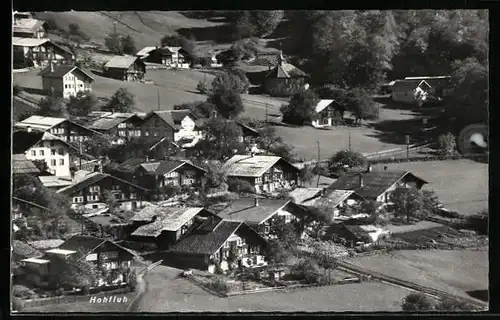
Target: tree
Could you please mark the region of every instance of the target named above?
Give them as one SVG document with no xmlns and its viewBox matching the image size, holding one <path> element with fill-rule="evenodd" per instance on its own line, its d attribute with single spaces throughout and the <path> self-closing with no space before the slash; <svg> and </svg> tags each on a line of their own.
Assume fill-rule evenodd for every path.
<svg viewBox="0 0 500 320">
<path fill-rule="evenodd" d="M 35 166 L 42 172 L 49 172 L 49 168 L 46 161 L 41 159 L 39 160 L 34 160 L 32 161 Z"/>
<path fill-rule="evenodd" d="M 300 170 L 299 175 L 299 177 L 300 181 L 304 184 L 306 184 L 310 182 L 314 179 L 315 175 L 311 166 L 306 165 Z"/>
<path fill-rule="evenodd" d="M 289 162 L 294 162 L 296 157 L 296 155 L 293 150 L 294 150 L 293 146 L 283 143 L 279 144 L 272 145 L 267 151 L 269 151 L 267 152 L 273 155 L 278 156 Z"/>
<path fill-rule="evenodd" d="M 454 312 L 467 311 L 474 311 L 475 307 L 471 305 L 465 302 L 464 302 L 449 298 L 443 298 L 436 307 L 436 310 L 443 311 L 450 311 Z"/>
<path fill-rule="evenodd" d="M 120 38 L 122 51 L 125 54 L 129 54 L 131 55 L 136 53 L 137 51 L 134 40 L 133 39 L 130 35 L 128 35 L 124 37 Z"/>
<path fill-rule="evenodd" d="M 434 310 L 435 305 L 433 301 L 426 295 L 422 293 L 412 293 L 407 296 L 403 299 L 402 307 L 403 311 L 413 312 L 426 311 L 430 311 Z"/>
<path fill-rule="evenodd" d="M 205 183 L 206 191 L 211 188 L 220 188 L 225 185 L 226 192 L 227 188 L 227 173 L 225 168 L 223 164 L 219 161 L 208 161 L 202 165 L 207 171 L 204 177 L 205 179 Z"/>
<path fill-rule="evenodd" d="M 51 261 L 51 269 L 54 268 L 49 280 L 49 285 L 54 288 L 66 288 L 70 289 L 75 288 L 82 288 L 86 291 L 97 282 L 101 275 L 101 273 L 94 265 L 87 261 L 78 259 L 88 253 L 88 252 L 84 250 L 78 250 L 77 254 L 74 254 L 65 259 L 65 258 L 54 257 Z"/>
<path fill-rule="evenodd" d="M 257 140 L 258 147 L 264 150 L 269 150 L 274 145 L 278 145 L 283 143 L 283 141 L 282 137 L 278 136 L 276 132 L 276 128 L 272 126 L 268 125 L 264 125 L 259 131 L 259 136 Z"/>
<path fill-rule="evenodd" d="M 77 117 L 86 116 L 93 111 L 97 110 L 98 101 L 97 97 L 93 94 L 89 92 L 83 92 L 79 91 L 76 96 L 70 96 L 69 100 L 67 104 L 67 109 L 70 116 Z"/>
<path fill-rule="evenodd" d="M 232 53 L 237 60 L 250 59 L 256 56 L 258 52 L 259 38 L 247 38 L 249 39 L 244 39 L 236 41 L 230 48 L 232 51 Z M 236 69 L 231 69 L 234 70 Z"/>
<path fill-rule="evenodd" d="M 365 89 L 353 89 L 347 91 L 347 95 L 345 98 L 345 106 L 355 117 L 356 123 L 360 123 L 361 120 L 377 120 L 379 116 L 379 108 L 375 104 L 373 100 Z"/>
<path fill-rule="evenodd" d="M 367 159 L 360 153 L 348 150 L 341 150 L 328 159 L 327 164 L 328 171 L 331 176 L 336 176 L 344 174 L 348 170 L 352 168 L 364 166 L 368 163 Z"/>
<path fill-rule="evenodd" d="M 318 102 L 316 95 L 313 90 L 302 90 L 292 96 L 289 104 L 282 107 L 280 111 L 282 112 L 283 116 L 283 122 L 290 124 L 301 125 L 308 123 L 314 120 L 316 115 L 315 108 Z"/>
<path fill-rule="evenodd" d="M 225 161 L 235 154 L 245 153 L 246 145 L 239 140 L 242 135 L 241 127 L 235 122 L 217 118 L 213 118 L 206 122 L 204 129 L 205 133 L 205 137 L 196 144 L 196 149 L 200 151 L 200 156 L 204 158 L 204 159 Z"/>
<path fill-rule="evenodd" d="M 290 223 L 286 223 L 283 218 L 272 218 L 270 224 L 270 230 L 269 234 L 274 237 L 278 241 L 279 241 L 284 248 L 289 248 L 296 243 L 297 239 L 297 231 L 294 225 Z"/>
<path fill-rule="evenodd" d="M 97 157 L 108 156 L 109 152 L 112 146 L 111 142 L 114 138 L 108 135 L 94 135 L 92 139 L 85 140 L 81 143 L 82 151 L 93 156 Z"/>
<path fill-rule="evenodd" d="M 67 111 L 66 106 L 63 99 L 58 97 L 48 96 L 50 97 L 45 97 L 40 100 L 39 104 L 39 108 L 36 113 L 40 116 L 51 117 L 67 117 Z"/>
<path fill-rule="evenodd" d="M 199 93 L 203 94 L 207 94 L 209 89 L 208 90 L 207 82 L 205 81 L 200 81 L 199 83 L 198 81 L 197 87 L 197 91 L 198 89 Z"/>
<path fill-rule="evenodd" d="M 212 83 L 212 92 L 217 93 L 227 91 L 233 91 L 239 94 L 244 93 L 247 91 L 250 84 L 246 76 L 242 71 L 238 70 L 232 70 L 219 75 L 215 78 Z"/>
<path fill-rule="evenodd" d="M 109 212 L 112 213 L 113 213 L 116 208 L 118 208 L 119 204 L 115 196 L 111 191 L 107 190 L 105 190 L 103 194 L 103 198 L 104 202 L 107 206 L 109 208 Z"/>
<path fill-rule="evenodd" d="M 411 218 L 417 217 L 423 214 L 423 205 L 424 203 L 423 198 L 419 190 L 412 188 L 396 188 L 391 194 L 390 199 L 392 203 L 393 210 L 395 215 L 400 216 L 404 216 L 409 225 Z"/>
<path fill-rule="evenodd" d="M 113 95 L 108 103 L 102 107 L 103 111 L 116 112 L 131 112 L 131 111 L 135 105 L 135 96 L 126 89 L 124 88 L 119 88 Z"/>
<path fill-rule="evenodd" d="M 222 89 L 223 90 L 213 91 L 207 101 L 212 104 L 214 104 L 221 115 L 227 118 L 231 119 L 236 117 L 244 111 L 244 106 L 240 94 L 236 91 L 232 90 Z"/>
<path fill-rule="evenodd" d="M 457 150 L 456 149 L 456 138 L 452 133 L 448 132 L 448 133 L 439 135 L 438 138 L 438 142 L 439 150 L 440 154 L 445 155 L 452 155 L 456 154 Z"/>
<path fill-rule="evenodd" d="M 236 29 L 240 37 L 245 37 L 256 36 L 263 37 L 268 35 L 272 33 L 276 28 L 281 21 L 285 13 L 281 10 L 255 10 L 253 11 L 243 11 L 237 21 L 236 25 Z"/>
<path fill-rule="evenodd" d="M 123 43 L 122 43 L 120 35 L 116 33 L 110 33 L 105 39 L 105 45 L 108 49 L 110 51 L 114 54 L 122 55 L 123 53 Z"/>
<path fill-rule="evenodd" d="M 436 213 L 439 207 L 439 201 L 437 196 L 435 192 L 431 190 L 424 190 L 421 192 L 422 196 L 422 200 L 423 210 L 426 214 L 427 215 L 432 215 Z"/>
</svg>

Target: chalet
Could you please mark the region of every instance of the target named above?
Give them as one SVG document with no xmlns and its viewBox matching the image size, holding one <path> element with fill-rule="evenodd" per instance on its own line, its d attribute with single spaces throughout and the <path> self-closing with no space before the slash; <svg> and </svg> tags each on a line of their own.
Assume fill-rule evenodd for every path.
<svg viewBox="0 0 500 320">
<path fill-rule="evenodd" d="M 46 28 L 45 30 L 46 22 L 44 21 L 31 18 L 22 18 L 18 15 L 14 15 L 13 24 L 13 37 L 29 38 L 33 38 L 40 39 L 45 37 L 46 33 Z"/>
<path fill-rule="evenodd" d="M 227 270 L 230 264 L 235 263 L 239 265 L 267 265 L 262 254 L 267 248 L 267 241 L 253 229 L 243 222 L 220 220 L 219 218 L 206 220 L 183 237 L 168 250 L 169 256 L 179 264 L 188 267 L 203 270 L 214 273 L 217 265 L 223 270 Z M 230 252 L 235 252 L 235 261 L 227 261 L 230 256 Z"/>
<path fill-rule="evenodd" d="M 78 148 L 64 140 L 48 132 L 39 132 L 15 131 L 12 138 L 13 144 L 13 153 L 22 153 L 26 155 L 26 158 L 32 161 L 44 161 L 47 165 L 49 173 L 56 176 L 70 177 L 70 167 L 75 158 L 79 159 L 81 157 Z"/>
<path fill-rule="evenodd" d="M 13 58 L 14 66 L 27 67 L 33 67 L 31 66 L 40 67 L 47 66 L 51 60 L 60 63 L 71 63 L 74 59 L 74 54 L 68 50 L 60 46 L 53 43 L 50 39 L 44 38 L 39 39 L 12 37 L 13 51 Z"/>
<path fill-rule="evenodd" d="M 71 208 L 83 208 L 84 210 L 101 208 L 106 206 L 105 201 L 105 191 L 110 191 L 117 201 L 120 209 L 125 210 L 134 210 L 141 207 L 144 195 L 147 191 L 146 189 L 117 177 L 107 174 L 99 172 L 94 172 L 88 174 L 76 181 L 70 186 L 60 189 L 56 192 L 71 197 Z"/>
<path fill-rule="evenodd" d="M 24 120 L 14 124 L 14 128 L 20 130 L 25 130 L 29 132 L 34 131 L 48 132 L 68 142 L 81 142 L 90 139 L 96 135 L 102 135 L 98 132 L 87 128 L 73 121 L 63 118 L 36 116 L 32 116 Z"/>
<path fill-rule="evenodd" d="M 12 173 L 13 175 L 20 174 L 28 174 L 37 176 L 41 173 L 40 171 L 34 164 L 31 160 L 28 160 L 25 154 L 13 154 L 12 157 Z"/>
<path fill-rule="evenodd" d="M 342 106 L 332 99 L 321 99 L 315 107 L 315 118 L 312 122 L 312 127 L 317 127 L 332 126 L 335 118 L 342 118 L 346 108 Z"/>
<path fill-rule="evenodd" d="M 140 185 L 148 189 L 153 190 L 169 185 L 177 186 L 181 187 L 186 186 L 201 186 L 206 170 L 194 164 L 189 160 L 177 158 L 173 158 L 160 161 L 149 161 L 139 158 L 132 158 L 113 169 L 120 176 L 130 181 L 135 181 Z"/>
<path fill-rule="evenodd" d="M 327 188 L 330 190 L 352 190 L 358 195 L 365 199 L 379 202 L 388 203 L 390 200 L 390 193 L 400 187 L 421 189 L 423 185 L 428 183 L 428 182 L 407 171 L 382 171 L 378 172 L 369 170 L 368 172 L 358 173 L 348 173 L 341 177 Z"/>
<path fill-rule="evenodd" d="M 180 47 L 157 47 L 149 46 L 142 49 L 136 53 L 136 57 L 140 58 L 142 61 L 146 62 L 166 65 L 168 67 L 183 69 L 189 68 L 188 58 L 188 54 L 185 50 Z"/>
<path fill-rule="evenodd" d="M 159 249 L 166 249 L 178 241 L 183 236 L 189 232 L 193 227 L 210 218 L 217 217 L 213 213 L 203 208 L 195 207 L 180 207 L 176 206 L 172 207 L 152 205 L 149 205 L 136 214 L 130 221 L 135 225 L 140 225 L 136 230 L 131 233 L 130 237 L 131 241 L 150 243 L 155 245 Z"/>
<path fill-rule="evenodd" d="M 358 244 L 362 244 L 364 245 L 379 241 L 387 238 L 391 235 L 387 230 L 383 228 L 370 225 L 351 224 L 343 223 L 332 223 L 326 231 L 325 236 L 328 239 L 332 239 L 336 241 L 343 239 L 346 245 L 352 247 Z"/>
<path fill-rule="evenodd" d="M 303 213 L 299 207 L 289 200 L 277 199 L 260 199 L 256 197 L 254 198 L 241 198 L 234 201 L 224 209 L 218 213 L 218 216 L 229 221 L 243 221 L 258 232 L 265 237 L 269 235 L 271 224 L 274 219 L 282 219 L 286 224 L 300 219 Z"/>
<path fill-rule="evenodd" d="M 141 136 L 141 130 L 140 130 L 143 119 L 135 113 L 123 113 L 101 112 L 93 112 L 90 116 L 89 120 L 86 124 L 87 127 L 98 132 L 116 137 L 112 142 L 116 144 L 123 144 L 127 139 L 139 137 Z"/>
<path fill-rule="evenodd" d="M 171 141 L 177 142 L 182 139 L 191 141 L 195 143 L 202 138 L 202 134 L 201 129 L 203 125 L 203 122 L 199 120 L 190 110 L 163 110 L 159 111 L 152 111 L 145 117 L 141 127 L 142 135 L 147 136 L 155 136 L 171 138 Z"/>
<path fill-rule="evenodd" d="M 297 184 L 298 180 L 299 169 L 287 161 L 280 157 L 276 156 L 268 156 L 258 155 L 254 156 L 240 155 L 235 155 L 223 165 L 227 170 L 227 176 L 247 181 L 254 187 L 257 193 L 268 192 L 275 192 L 283 189 L 287 189 L 291 188 Z"/>
<path fill-rule="evenodd" d="M 78 92 L 88 92 L 92 91 L 91 83 L 95 80 L 89 73 L 74 65 L 59 65 L 55 66 L 51 61 L 50 65 L 39 73 L 42 78 L 43 90 L 45 91 L 64 98 L 68 98 L 72 96 L 76 96 Z"/>
<path fill-rule="evenodd" d="M 416 77 L 406 77 L 403 79 L 407 81 L 420 80 L 420 81 L 425 80 L 433 89 L 433 93 L 438 97 L 447 97 L 451 91 L 450 86 L 451 76 L 420 76 Z"/>
<path fill-rule="evenodd" d="M 355 205 L 363 201 L 363 198 L 356 193 L 352 190 L 324 190 L 321 195 L 307 199 L 301 202 L 300 205 L 307 207 L 320 209 L 330 213 L 333 219 L 337 218 L 340 215 L 345 213 L 348 207 Z"/>
<path fill-rule="evenodd" d="M 265 92 L 274 95 L 290 95 L 305 87 L 307 77 L 306 73 L 293 65 L 286 62 L 281 52 L 278 57 L 276 66 L 268 72 L 265 77 L 264 88 Z"/>
<path fill-rule="evenodd" d="M 403 80 L 397 80 L 392 84 L 391 89 L 391 96 L 393 101 L 408 104 L 415 104 L 421 106 L 434 100 L 438 100 L 442 98 L 438 94 L 442 94 L 443 89 L 442 87 L 438 90 L 431 85 L 427 80 L 423 80 L 418 78 L 407 78 Z"/>
<path fill-rule="evenodd" d="M 43 278 L 47 277 L 54 272 L 58 272 L 57 264 L 60 259 L 64 260 L 73 258 L 79 261 L 86 261 L 91 263 L 103 271 L 102 276 L 98 278 L 91 288 L 109 287 L 127 284 L 135 254 L 129 250 L 111 241 L 90 236 L 77 235 L 70 238 L 56 248 L 45 251 L 45 254 L 37 259 L 23 259 L 24 267 L 33 270 L 37 270 L 39 275 Z"/>
<path fill-rule="evenodd" d="M 146 72 L 146 68 L 143 61 L 137 57 L 131 56 L 116 56 L 113 58 L 104 65 L 104 76 L 115 79 L 126 81 L 142 81 Z"/>
</svg>

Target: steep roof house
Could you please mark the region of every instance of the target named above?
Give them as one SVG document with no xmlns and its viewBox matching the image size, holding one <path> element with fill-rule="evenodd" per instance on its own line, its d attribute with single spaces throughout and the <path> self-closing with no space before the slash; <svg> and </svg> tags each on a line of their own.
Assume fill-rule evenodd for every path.
<svg viewBox="0 0 500 320">
<path fill-rule="evenodd" d="M 116 56 L 113 58 L 104 65 L 104 76 L 115 79 L 126 81 L 139 81 L 143 80 L 146 72 L 146 67 L 144 63 L 140 58 L 133 56 Z"/>
<path fill-rule="evenodd" d="M 299 90 L 303 89 L 306 83 L 308 77 L 306 73 L 293 65 L 286 62 L 281 51 L 277 59 L 277 65 L 267 73 L 265 77 L 264 88 L 265 92 L 275 96 L 278 95 L 290 95 Z"/>
<path fill-rule="evenodd" d="M 345 190 L 351 190 L 360 196 L 365 199 L 386 203 L 390 201 L 390 193 L 397 188 L 404 187 L 421 189 L 423 185 L 428 183 L 428 182 L 407 171 L 382 171 L 378 172 L 374 171 L 359 173 L 348 173 L 340 178 L 327 189 L 332 191 Z"/>
<path fill-rule="evenodd" d="M 13 37 L 32 38 L 38 38 L 36 39 L 44 38 L 46 34 L 46 29 L 45 31 L 46 21 L 30 18 L 22 18 L 18 15 L 14 15 L 13 24 Z"/>
<path fill-rule="evenodd" d="M 299 169 L 292 164 L 280 157 L 276 156 L 271 156 L 257 155 L 253 156 L 241 155 L 235 155 L 224 164 L 227 171 L 227 176 L 229 177 L 247 181 L 254 187 L 257 193 L 268 192 L 275 192 L 284 189 L 290 188 L 298 183 L 298 179 Z"/>
<path fill-rule="evenodd" d="M 96 135 L 100 136 L 101 134 L 94 130 L 85 127 L 73 121 L 63 118 L 49 117 L 37 116 L 35 115 L 14 124 L 14 129 L 19 130 L 25 130 L 29 132 L 34 131 L 48 132 L 68 142 L 77 142 L 89 139 Z"/>
<path fill-rule="evenodd" d="M 218 216 L 229 221 L 243 221 L 260 233 L 265 237 L 269 235 L 272 220 L 277 219 L 281 219 L 286 223 L 290 223 L 291 221 L 301 219 L 306 212 L 289 200 L 279 199 L 260 199 L 257 197 L 253 198 L 241 198 L 233 201 L 224 209 L 218 213 Z"/>
<path fill-rule="evenodd" d="M 78 92 L 89 92 L 92 90 L 91 85 L 94 79 L 88 72 L 74 65 L 55 65 L 51 62 L 48 67 L 41 71 L 39 74 L 42 78 L 43 90 L 65 98 L 68 98 L 72 96 L 76 96 Z"/>
<path fill-rule="evenodd" d="M 182 266 L 215 272 L 215 266 L 219 265 L 222 270 L 227 270 L 230 263 L 246 265 L 265 265 L 266 263 L 263 258 L 262 253 L 267 247 L 267 241 L 256 231 L 243 222 L 216 219 L 208 220 L 204 222 L 183 237 L 169 249 L 169 257 Z M 236 255 L 236 261 L 227 261 L 232 250 Z"/>
<path fill-rule="evenodd" d="M 344 113 L 347 110 L 333 99 L 321 99 L 315 107 L 315 114 L 316 112 L 315 118 L 312 122 L 312 127 L 318 127 L 331 126 L 334 124 L 333 121 L 336 118 L 342 118 Z"/>
<path fill-rule="evenodd" d="M 96 112 L 90 115 L 91 120 L 87 122 L 86 126 L 91 129 L 101 133 L 117 137 L 111 142 L 117 144 L 123 144 L 127 139 L 139 137 L 141 136 L 141 130 L 140 130 L 143 119 L 136 114 L 132 113 Z"/>
<path fill-rule="evenodd" d="M 105 191 L 109 191 L 114 196 L 118 203 L 119 208 L 123 210 L 133 210 L 143 206 L 144 195 L 148 190 L 142 187 L 127 181 L 111 175 L 99 172 L 93 172 L 85 175 L 71 185 L 58 190 L 57 192 L 69 196 L 71 200 L 71 204 L 72 208 L 88 210 L 106 207 L 105 200 Z"/>
<path fill-rule="evenodd" d="M 72 63 L 75 57 L 73 53 L 66 49 L 54 43 L 49 38 L 26 38 L 12 37 L 13 51 L 13 58 L 14 68 L 33 67 L 31 66 L 39 67 L 48 65 L 51 60 L 59 63 Z"/>
<path fill-rule="evenodd" d="M 189 207 L 150 205 L 143 209 L 134 216 L 131 221 L 135 226 L 140 225 L 130 234 L 130 239 L 139 242 L 154 243 L 158 249 L 166 249 L 178 241 L 184 235 L 190 232 L 193 228 L 209 218 L 217 217 L 209 210 L 199 207 Z"/>
</svg>

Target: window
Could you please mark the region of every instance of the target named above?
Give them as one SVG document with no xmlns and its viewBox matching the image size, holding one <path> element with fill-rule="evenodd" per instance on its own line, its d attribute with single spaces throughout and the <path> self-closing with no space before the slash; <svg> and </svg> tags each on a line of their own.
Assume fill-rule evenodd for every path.
<svg viewBox="0 0 500 320">
<path fill-rule="evenodd" d="M 118 185 L 113 185 L 112 188 L 112 190 L 119 191 L 120 190 L 120 186 Z"/>
<path fill-rule="evenodd" d="M 39 154 L 40 156 L 44 156 L 44 150 L 39 150 Z"/>
<path fill-rule="evenodd" d="M 136 194 L 134 193 L 130 193 L 130 199 L 136 199 Z"/>
<path fill-rule="evenodd" d="M 63 148 L 59 148 L 58 150 L 58 154 L 60 155 L 64 155 L 64 149 Z"/>
<path fill-rule="evenodd" d="M 56 165 L 56 161 L 57 160 L 53 159 L 51 161 L 51 166 L 56 166 L 57 164 Z"/>
<path fill-rule="evenodd" d="M 116 200 L 121 200 L 121 194 L 116 194 L 114 195 Z"/>
<path fill-rule="evenodd" d="M 118 128 L 125 128 L 126 127 L 126 123 L 122 122 L 124 123 L 120 123 L 118 126 Z"/>
<path fill-rule="evenodd" d="M 110 251 L 112 252 L 105 252 L 101 253 L 101 256 L 103 260 L 114 259 L 118 258 L 118 252 L 114 251 Z"/>
<path fill-rule="evenodd" d="M 51 155 L 56 155 L 56 149 L 51 149 Z"/>
<path fill-rule="evenodd" d="M 90 192 L 93 193 L 98 193 L 100 189 L 100 187 L 98 186 L 91 186 L 89 189 Z"/>
<path fill-rule="evenodd" d="M 65 89 L 68 89 L 68 85 L 66 83 L 64 86 Z"/>
<path fill-rule="evenodd" d="M 32 156 L 36 156 L 36 150 L 32 150 L 31 153 Z"/>
<path fill-rule="evenodd" d="M 96 253 L 92 253 L 88 255 L 87 255 L 85 260 L 88 261 L 97 261 L 97 255 Z"/>
<path fill-rule="evenodd" d="M 59 164 L 60 166 L 64 166 L 64 159 L 59 159 Z"/>
<path fill-rule="evenodd" d="M 118 130 L 118 135 L 122 137 L 125 137 L 126 135 L 126 131 L 122 130 L 120 130 L 119 132 Z"/>
<path fill-rule="evenodd" d="M 145 132 L 145 136 L 149 136 L 149 132 L 147 129 Z"/>
<path fill-rule="evenodd" d="M 83 87 L 83 84 L 81 84 L 77 85 L 81 88 Z"/>
</svg>

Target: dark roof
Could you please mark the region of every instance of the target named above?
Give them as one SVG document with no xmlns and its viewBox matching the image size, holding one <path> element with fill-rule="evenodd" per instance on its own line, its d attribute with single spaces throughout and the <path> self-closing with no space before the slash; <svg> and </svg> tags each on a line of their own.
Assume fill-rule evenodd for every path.
<svg viewBox="0 0 500 320">
<path fill-rule="evenodd" d="M 384 193 L 390 187 L 405 177 L 409 175 L 425 184 L 428 182 L 420 178 L 407 171 L 382 171 L 378 172 L 372 171 L 373 172 L 357 173 L 349 173 L 343 176 L 329 186 L 328 189 L 335 190 L 354 190 L 359 195 L 364 198 L 375 198 Z M 363 187 L 360 187 L 359 182 L 359 175 L 361 175 L 363 180 Z"/>
<path fill-rule="evenodd" d="M 29 132 L 20 130 L 13 132 L 12 138 L 12 150 L 13 154 L 20 154 L 25 152 L 41 140 L 45 132 L 35 131 Z"/>
<path fill-rule="evenodd" d="M 305 72 L 304 72 L 298 68 L 290 64 L 286 63 L 282 63 L 281 65 L 279 64 L 274 67 L 266 76 L 268 78 L 284 78 L 303 77 L 307 76 Z"/>
<path fill-rule="evenodd" d="M 223 219 L 212 232 L 206 233 L 198 233 L 195 229 L 192 233 L 185 237 L 171 247 L 169 251 L 174 252 L 194 254 L 199 254 L 210 255 L 215 253 L 242 224 L 242 222 L 225 221 Z"/>
<path fill-rule="evenodd" d="M 28 160 L 24 154 L 13 154 L 12 157 L 12 173 L 15 174 L 36 174 L 40 173 L 40 170 L 36 167 L 32 161 Z"/>
<path fill-rule="evenodd" d="M 290 201 L 281 199 L 258 199 L 258 206 L 255 206 L 255 198 L 241 198 L 234 201 L 227 207 L 217 214 L 223 219 L 241 221 L 253 224 L 259 224 L 267 219 Z"/>
<path fill-rule="evenodd" d="M 146 191 L 146 189 L 142 187 L 125 180 L 119 178 L 108 174 L 98 172 L 94 172 L 89 174 L 81 180 L 74 184 L 64 188 L 58 190 L 57 192 L 60 193 L 69 195 L 74 193 L 84 188 L 86 188 L 106 178 L 110 178 L 121 182 L 129 185 L 137 189 L 144 191 Z"/>
<path fill-rule="evenodd" d="M 83 252 L 90 253 L 98 247 L 107 242 L 127 252 L 133 256 L 136 256 L 131 251 L 113 242 L 108 240 L 86 235 L 75 235 L 66 241 L 57 248 L 60 249 L 77 251 L 82 250 Z"/>
<path fill-rule="evenodd" d="M 152 111 L 151 115 L 155 114 L 159 116 L 163 121 L 176 130 L 182 129 L 181 128 L 181 123 L 183 119 L 187 116 L 189 116 L 195 120 L 195 122 L 198 126 L 202 124 L 203 123 L 196 123 L 197 118 L 191 110 L 186 109 L 184 110 L 170 110 Z"/>
<path fill-rule="evenodd" d="M 143 158 L 131 158 L 120 164 L 114 168 L 112 169 L 124 172 L 134 172 L 139 168 L 141 164 L 145 163 L 147 161 Z"/>
<path fill-rule="evenodd" d="M 93 81 L 94 79 L 93 77 L 79 67 L 72 65 L 55 65 L 53 66 L 54 70 L 55 71 L 51 72 L 51 67 L 49 66 L 42 70 L 38 75 L 43 77 L 54 78 L 61 78 L 65 76 L 67 74 L 72 71 L 76 71 L 88 78 L 89 80 Z"/>
<path fill-rule="evenodd" d="M 170 172 L 182 166 L 187 165 L 201 171 L 206 172 L 206 170 L 192 163 L 191 161 L 187 160 L 165 160 L 160 163 L 160 164 L 158 168 L 156 169 L 156 173 L 161 174 L 165 174 Z"/>
<path fill-rule="evenodd" d="M 142 122 L 142 118 L 137 115 L 133 114 L 125 116 L 108 117 L 106 116 L 99 118 L 98 118 L 92 121 L 88 124 L 87 125 L 90 129 L 97 130 L 102 130 L 106 131 L 114 128 L 120 124 L 121 123 L 132 120 L 132 121 L 136 121 L 138 123 Z"/>
</svg>

